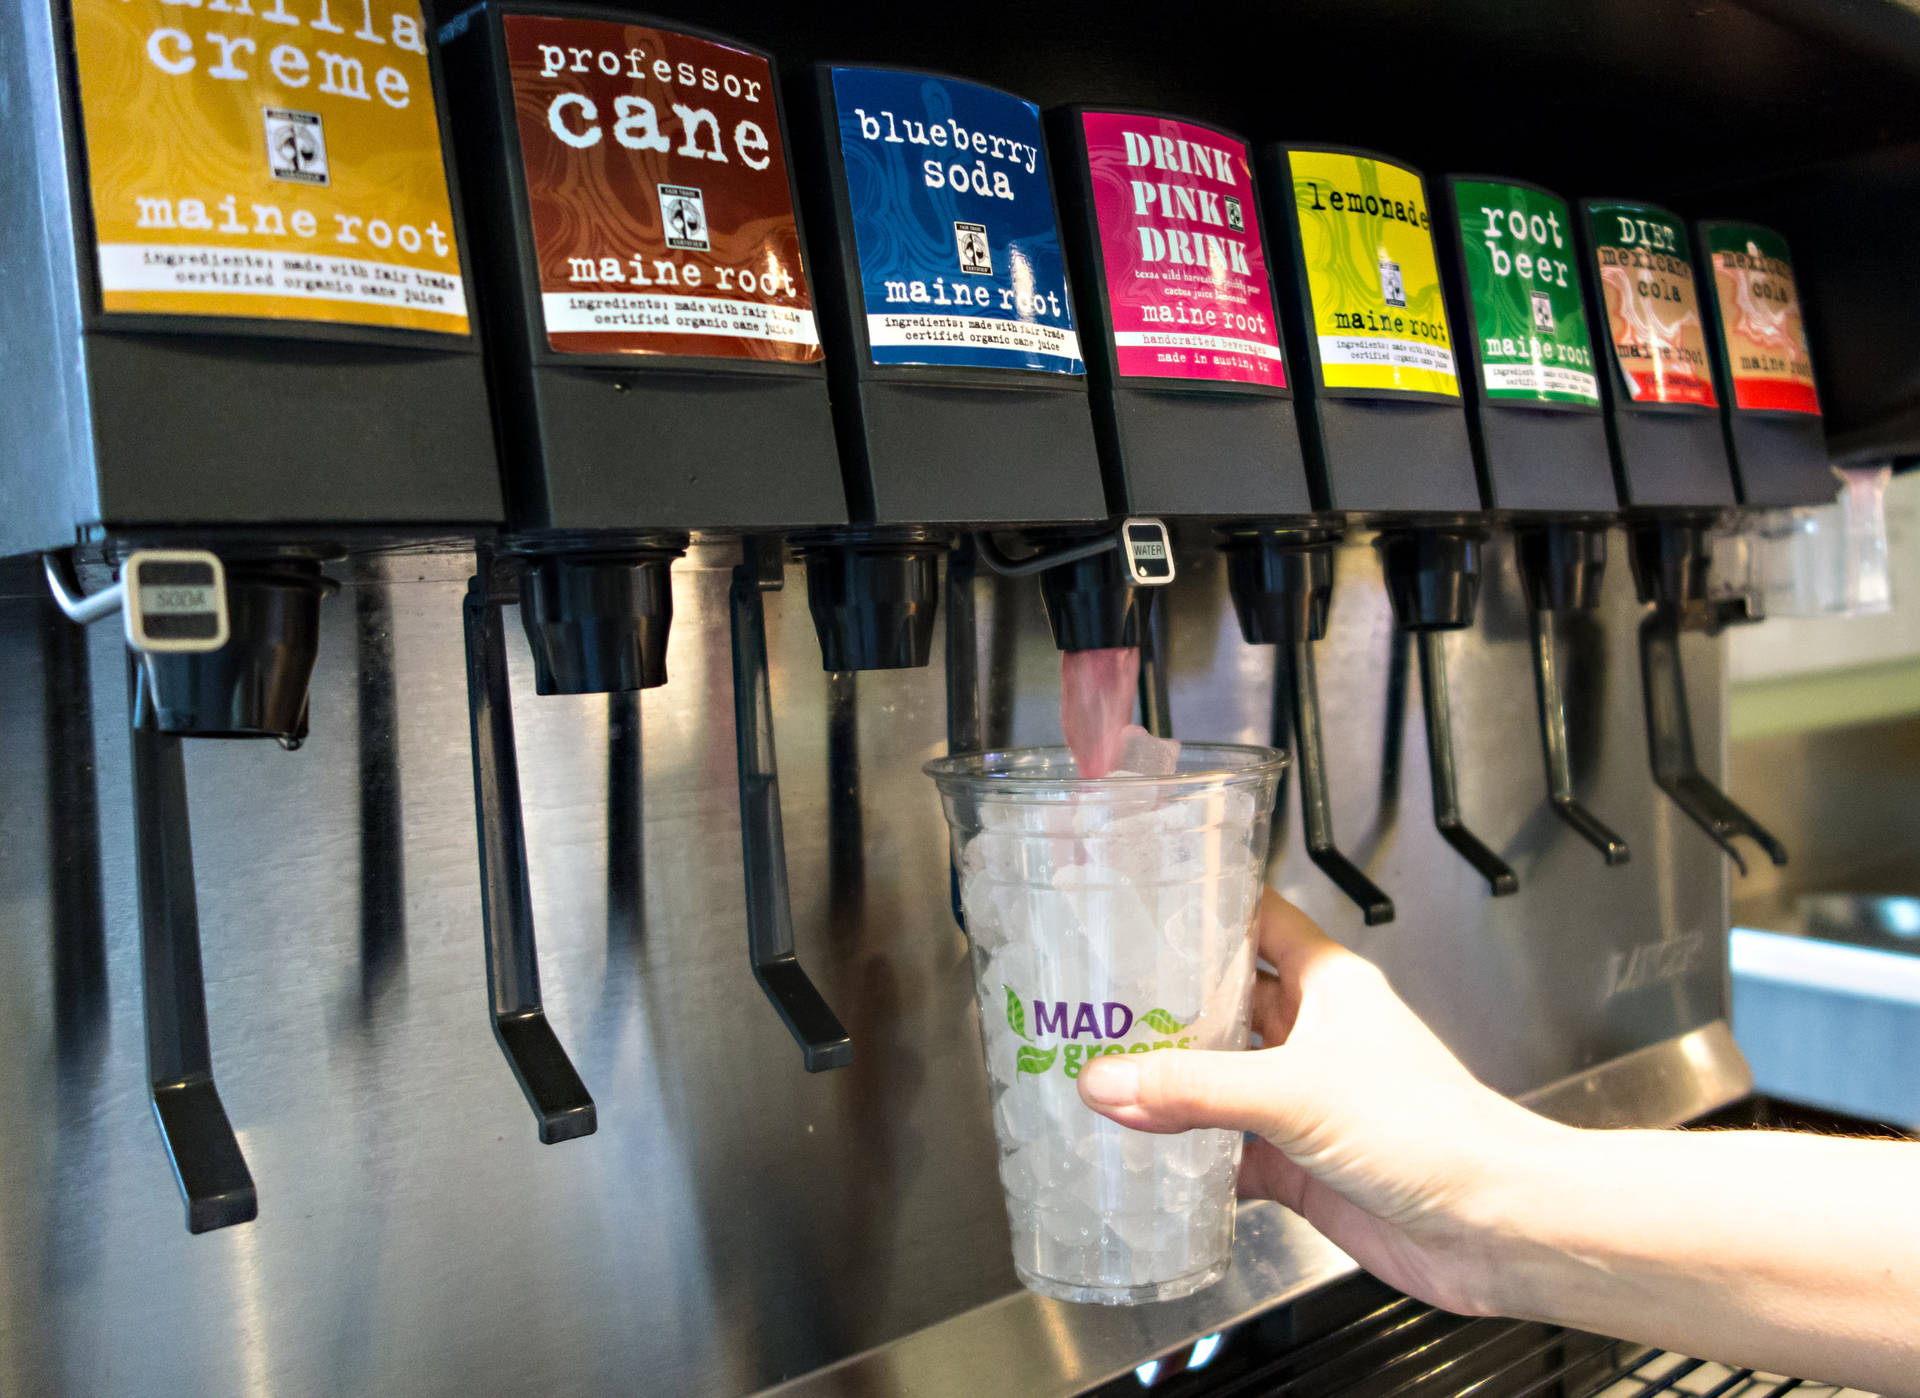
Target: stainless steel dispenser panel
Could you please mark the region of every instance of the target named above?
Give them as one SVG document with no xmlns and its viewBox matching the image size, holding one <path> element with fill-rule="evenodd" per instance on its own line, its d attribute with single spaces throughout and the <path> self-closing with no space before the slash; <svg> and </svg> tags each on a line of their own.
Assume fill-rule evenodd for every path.
<svg viewBox="0 0 1920 1398">
<path fill-rule="evenodd" d="M 1348 1266 L 1274 1207 L 1248 1213 L 1236 1273 L 1201 1298 L 1131 1314 L 1045 1303 L 1019 1292 L 1011 1270 L 965 948 L 948 910 L 945 823 L 919 765 L 945 741 L 941 668 L 825 676 L 796 565 L 767 608 L 799 952 L 853 1033 L 853 1066 L 810 1077 L 750 980 L 742 912 L 726 616 L 729 551 L 697 545 L 678 571 L 668 687 L 634 696 L 537 698 L 520 629 L 508 632 L 546 1006 L 601 1110 L 597 1136 L 544 1148 L 491 1037 L 483 967 L 460 622 L 468 555 L 420 553 L 354 560 L 342 594 L 327 604 L 308 745 L 190 744 L 187 757 L 216 1072 L 261 1194 L 259 1221 L 196 1238 L 184 1233 L 143 1089 L 121 640 L 90 634 L 92 755 L 84 751 L 87 692 L 40 637 L 58 621 L 27 570 L 0 575 L 0 1100 L 0 1394 L 740 1394 L 848 1361 L 817 1383 L 884 1394 L 936 1373 L 955 1392 L 1022 1354 L 1021 1393 L 1071 1392 Z M 1364 952 L 1488 1081 L 1579 1120 L 1675 1120 L 1741 1092 L 1744 1070 L 1724 1033 L 1726 861 L 1648 780 L 1628 569 L 1610 569 L 1602 613 L 1565 643 L 1577 782 L 1633 846 L 1633 863 L 1609 870 L 1546 807 L 1523 606 L 1504 538 L 1490 547 L 1480 627 L 1449 638 L 1463 796 L 1523 886 L 1497 902 L 1430 825 L 1420 721 L 1370 545 L 1348 542 L 1320 674 L 1339 829 L 1399 903 L 1400 920 L 1372 930 L 1303 857 L 1291 789 L 1278 885 Z M 1215 554 L 1195 552 L 1171 593 L 1171 712 L 1176 733 L 1267 741 L 1274 653 L 1240 642 Z M 1057 737 L 1058 659 L 1030 583 L 980 583 L 989 733 L 1023 743 Z M 1716 643 L 1688 638 L 1698 739 L 1719 776 L 1724 686 Z"/>
</svg>

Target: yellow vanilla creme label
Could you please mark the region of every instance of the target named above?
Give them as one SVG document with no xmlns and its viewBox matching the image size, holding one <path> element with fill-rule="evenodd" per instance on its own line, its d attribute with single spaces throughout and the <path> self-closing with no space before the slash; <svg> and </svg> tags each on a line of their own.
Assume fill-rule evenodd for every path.
<svg viewBox="0 0 1920 1398">
<path fill-rule="evenodd" d="M 466 334 L 470 328 L 422 18 L 417 0 L 71 0 L 100 286 L 104 311 L 309 321 Z"/>
</svg>

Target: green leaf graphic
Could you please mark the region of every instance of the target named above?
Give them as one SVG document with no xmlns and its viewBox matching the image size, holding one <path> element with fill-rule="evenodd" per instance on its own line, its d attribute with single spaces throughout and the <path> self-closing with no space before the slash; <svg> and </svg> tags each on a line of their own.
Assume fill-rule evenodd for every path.
<svg viewBox="0 0 1920 1398">
<path fill-rule="evenodd" d="M 1051 1067 L 1058 1052 L 1057 1048 L 1042 1049 L 1030 1046 L 1023 1046 L 1017 1051 L 1017 1072 L 1036 1074 L 1043 1073 Z"/>
<path fill-rule="evenodd" d="M 1155 1008 L 1143 1013 L 1140 1017 L 1141 1022 L 1161 1033 L 1168 1034 L 1178 1033 L 1187 1026 L 1163 1009 Z"/>
<path fill-rule="evenodd" d="M 1012 988 L 1005 986 L 1007 1020 L 1010 1027 L 1021 1038 L 1030 1038 L 1026 1030 L 1024 1010 L 1021 1001 Z"/>
</svg>

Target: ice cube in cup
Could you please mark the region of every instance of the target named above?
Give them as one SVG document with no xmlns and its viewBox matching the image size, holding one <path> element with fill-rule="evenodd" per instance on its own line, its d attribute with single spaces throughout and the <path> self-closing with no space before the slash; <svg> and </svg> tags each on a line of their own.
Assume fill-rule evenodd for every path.
<svg viewBox="0 0 1920 1398">
<path fill-rule="evenodd" d="M 1192 743 L 1135 755 L 1162 770 L 1083 780 L 1064 747 L 956 756 L 928 764 L 946 810 L 968 928 L 1016 1270 L 1028 1288 L 1062 1300 L 1127 1304 L 1185 1296 L 1219 1279 L 1230 1266 L 1239 1133 L 1213 1129 L 1166 1137 L 1133 1132 L 1091 1111 L 1078 1098 L 1077 1077 L 1096 1055 L 1246 1047 L 1254 954 L 1252 935 L 1272 807 L 1285 757 L 1269 749 Z"/>
</svg>

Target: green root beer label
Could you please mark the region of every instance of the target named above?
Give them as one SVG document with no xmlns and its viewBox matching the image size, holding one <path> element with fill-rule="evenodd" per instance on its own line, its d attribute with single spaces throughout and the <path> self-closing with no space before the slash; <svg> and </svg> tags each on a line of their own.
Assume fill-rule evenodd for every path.
<svg viewBox="0 0 1920 1398">
<path fill-rule="evenodd" d="M 1567 203 L 1543 191 L 1513 184 L 1461 181 L 1454 188 L 1462 249 L 1471 296 L 1477 349 L 1486 395 L 1495 400 L 1599 406 L 1599 396 L 1576 256 L 1573 218 Z"/>
</svg>

